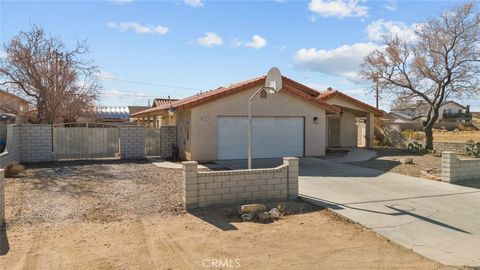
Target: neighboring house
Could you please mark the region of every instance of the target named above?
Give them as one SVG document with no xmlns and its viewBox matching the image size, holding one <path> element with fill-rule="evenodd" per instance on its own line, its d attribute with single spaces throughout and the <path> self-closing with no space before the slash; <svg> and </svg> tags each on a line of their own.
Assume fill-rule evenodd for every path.
<svg viewBox="0 0 480 270">
<path fill-rule="evenodd" d="M 393 123 L 408 123 L 421 122 L 426 119 L 425 115 L 428 110 L 427 104 L 423 101 L 417 101 L 416 103 L 402 108 L 398 108 L 394 109 L 390 112 L 386 118 Z M 472 115 L 469 110 L 469 106 L 464 106 L 454 101 L 446 101 L 440 106 L 439 115 L 437 122 L 472 122 Z"/>
<path fill-rule="evenodd" d="M 23 123 L 27 122 L 27 115 L 29 111 L 29 102 L 26 100 L 7 91 L 0 90 L 0 122 L 7 123 Z"/>
<path fill-rule="evenodd" d="M 169 107 L 175 102 L 179 99 L 173 99 L 169 97 L 167 98 L 155 98 L 150 108 L 145 108 L 141 118 L 136 118 L 135 120 L 138 125 L 144 125 L 148 127 L 155 127 L 157 128 L 163 126 L 176 126 L 176 119 L 175 114 L 171 113 L 163 115 L 160 115 L 156 112 L 158 107 Z M 151 111 L 153 113 L 147 113 Z M 135 113 L 131 113 L 132 116 Z"/>
<path fill-rule="evenodd" d="M 357 146 L 359 128 L 363 128 L 367 138 L 366 145 L 372 145 L 374 137 L 373 130 L 375 116 L 381 116 L 382 112 L 373 107 L 335 90 L 320 92 L 290 79 L 282 76 L 283 84 L 282 90 L 275 94 L 262 93 L 253 101 L 253 158 L 265 158 L 289 156 L 323 156 L 327 147 Z M 266 82 L 263 76 L 174 101 L 130 115 L 142 121 L 149 118 L 174 116 L 177 129 L 177 144 L 181 158 L 202 161 L 229 159 L 243 159 L 247 157 L 247 102 L 251 95 Z M 365 123 L 362 127 L 357 126 L 358 122 Z"/>
</svg>

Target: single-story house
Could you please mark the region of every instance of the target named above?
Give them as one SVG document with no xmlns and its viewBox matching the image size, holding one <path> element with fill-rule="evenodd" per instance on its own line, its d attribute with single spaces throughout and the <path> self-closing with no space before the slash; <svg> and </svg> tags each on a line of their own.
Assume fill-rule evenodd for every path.
<svg viewBox="0 0 480 270">
<path fill-rule="evenodd" d="M 363 145 L 373 145 L 375 116 L 382 116 L 382 111 L 338 91 L 330 89 L 321 93 L 282 75 L 283 87 L 277 94 L 268 94 L 264 91 L 253 100 L 253 158 L 266 158 L 288 156 L 324 156 L 327 147 L 343 147 L 360 145 L 358 137 L 364 135 L 365 139 Z M 139 124 L 145 123 L 144 119 L 174 116 L 177 129 L 177 144 L 181 158 L 189 160 L 206 161 L 226 159 L 243 159 L 247 157 L 247 107 L 248 101 L 255 91 L 265 84 L 264 76 L 198 94 L 161 105 L 130 115 L 139 120 Z"/>
</svg>

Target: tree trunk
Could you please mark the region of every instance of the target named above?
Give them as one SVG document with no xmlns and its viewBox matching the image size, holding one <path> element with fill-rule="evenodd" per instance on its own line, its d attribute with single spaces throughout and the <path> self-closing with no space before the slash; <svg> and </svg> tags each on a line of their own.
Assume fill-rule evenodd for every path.
<svg viewBox="0 0 480 270">
<path fill-rule="evenodd" d="M 425 137 L 425 148 L 429 150 L 433 150 L 433 127 L 429 126 L 425 126 L 427 127 L 424 127 Z"/>
</svg>

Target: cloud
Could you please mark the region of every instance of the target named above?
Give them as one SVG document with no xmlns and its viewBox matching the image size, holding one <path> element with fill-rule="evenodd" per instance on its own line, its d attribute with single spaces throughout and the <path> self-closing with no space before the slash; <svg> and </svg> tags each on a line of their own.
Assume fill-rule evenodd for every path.
<svg viewBox="0 0 480 270">
<path fill-rule="evenodd" d="M 184 3 L 190 6 L 195 7 L 202 7 L 204 4 L 204 0 L 184 0 Z"/>
<path fill-rule="evenodd" d="M 309 49 L 303 48 L 297 51 L 293 58 L 293 63 L 296 67 L 301 69 L 321 72 L 328 75 L 340 76 L 352 80 L 358 80 L 358 74 L 363 58 L 373 51 L 379 48 L 379 46 L 373 43 L 358 43 L 351 45 L 345 45 L 329 50 L 311 48 Z"/>
<path fill-rule="evenodd" d="M 397 6 L 397 4 L 396 0 L 388 0 L 384 6 L 385 9 L 392 11 L 396 10 Z"/>
<path fill-rule="evenodd" d="M 261 36 L 256 34 L 252 36 L 252 40 L 247 42 L 244 42 L 237 39 L 233 39 L 232 41 L 232 45 L 235 47 L 239 47 L 241 46 L 249 48 L 259 49 L 265 47 L 267 44 L 267 40 Z"/>
<path fill-rule="evenodd" d="M 169 30 L 169 28 L 164 26 L 158 25 L 142 25 L 136 22 L 122 22 L 118 23 L 114 22 L 108 22 L 107 26 L 114 29 L 118 29 L 123 32 L 124 32 L 130 29 L 134 31 L 138 34 L 162 34 L 160 35 L 166 34 Z"/>
<path fill-rule="evenodd" d="M 246 43 L 244 46 L 247 47 L 251 48 L 258 49 L 265 47 L 267 44 L 267 43 L 266 39 L 258 35 L 253 35 L 252 40 L 252 41 Z"/>
<path fill-rule="evenodd" d="M 134 0 L 110 0 L 108 1 L 118 5 L 122 5 L 134 2 Z"/>
<path fill-rule="evenodd" d="M 5 51 L 1 50 L 0 51 L 0 59 L 7 58 L 7 53 Z"/>
<path fill-rule="evenodd" d="M 415 30 L 422 25 L 417 23 L 418 24 L 407 25 L 403 22 L 397 21 L 387 21 L 380 19 L 372 22 L 367 26 L 366 30 L 369 40 L 376 41 L 380 41 L 386 36 L 393 36 L 395 35 L 403 39 L 411 39 L 415 38 Z"/>
<path fill-rule="evenodd" d="M 339 18 L 352 17 L 364 17 L 368 15 L 368 7 L 359 3 L 364 1 L 354 0 L 311 0 L 308 6 L 309 10 L 323 17 L 335 17 Z"/>
<path fill-rule="evenodd" d="M 102 71 L 98 71 L 100 72 L 95 73 L 95 76 L 101 79 L 111 80 L 116 78 L 113 74 L 106 72 Z"/>
<path fill-rule="evenodd" d="M 224 44 L 223 43 L 223 41 L 221 37 L 219 36 L 214 32 L 206 32 L 204 36 L 197 39 L 197 43 L 203 46 L 210 47 L 220 45 Z"/>
</svg>

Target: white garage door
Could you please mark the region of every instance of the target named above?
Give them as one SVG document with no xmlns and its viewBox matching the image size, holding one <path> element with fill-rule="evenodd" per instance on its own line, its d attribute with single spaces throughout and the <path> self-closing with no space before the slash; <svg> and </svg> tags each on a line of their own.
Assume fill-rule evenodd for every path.
<svg viewBox="0 0 480 270">
<path fill-rule="evenodd" d="M 253 158 L 266 158 L 292 156 L 303 156 L 304 144 L 304 119 L 301 117 L 253 117 Z M 230 159 L 243 159 L 247 158 L 248 126 L 248 117 L 218 117 L 218 153 L 217 157 L 219 160 Z"/>
</svg>

